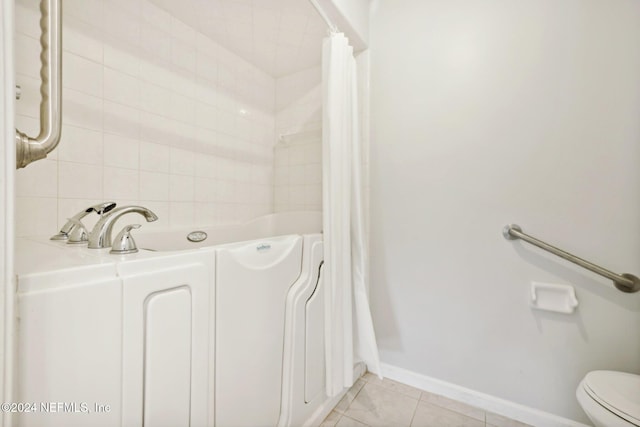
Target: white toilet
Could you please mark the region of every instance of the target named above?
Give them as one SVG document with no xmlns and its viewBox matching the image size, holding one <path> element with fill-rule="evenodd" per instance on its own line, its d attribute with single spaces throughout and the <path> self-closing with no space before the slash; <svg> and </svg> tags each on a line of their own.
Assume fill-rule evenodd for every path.
<svg viewBox="0 0 640 427">
<path fill-rule="evenodd" d="M 577 399 L 584 411 L 594 424 L 595 427 L 640 427 L 640 375 L 611 371 L 594 371 L 587 374 L 576 390 Z"/>
</svg>

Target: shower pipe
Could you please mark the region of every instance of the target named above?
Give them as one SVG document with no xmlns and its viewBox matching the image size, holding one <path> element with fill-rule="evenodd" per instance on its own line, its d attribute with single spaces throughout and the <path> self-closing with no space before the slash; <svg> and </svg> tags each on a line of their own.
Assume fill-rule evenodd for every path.
<svg viewBox="0 0 640 427">
<path fill-rule="evenodd" d="M 640 291 L 640 279 L 632 274 L 625 273 L 621 275 L 615 273 L 558 248 L 533 237 L 523 232 L 520 226 L 513 224 L 503 227 L 503 235 L 506 239 L 511 240 L 521 239 L 531 244 L 584 268 L 613 281 L 616 288 L 622 292 L 633 293 Z"/>
<path fill-rule="evenodd" d="M 32 162 L 46 158 L 48 154 L 56 148 L 61 137 L 62 103 L 62 39 L 61 0 L 41 0 L 40 6 L 41 14 L 40 24 L 41 30 L 41 68 L 40 72 L 41 78 L 40 128 L 39 135 L 34 138 L 16 129 L 15 139 L 16 143 L 16 168 L 23 168 Z"/>
</svg>

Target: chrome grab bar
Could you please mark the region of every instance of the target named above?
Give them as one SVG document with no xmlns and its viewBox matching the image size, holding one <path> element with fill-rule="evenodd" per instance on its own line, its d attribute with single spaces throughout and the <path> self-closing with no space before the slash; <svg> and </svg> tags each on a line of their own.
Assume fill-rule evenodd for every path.
<svg viewBox="0 0 640 427">
<path fill-rule="evenodd" d="M 62 116 L 62 19 L 61 0 L 41 0 L 40 8 L 42 15 L 40 22 L 41 30 L 41 79 L 40 130 L 39 135 L 34 138 L 16 129 L 15 135 L 16 149 L 16 168 L 23 168 L 34 161 L 46 158 L 48 153 L 55 149 L 61 137 Z"/>
<path fill-rule="evenodd" d="M 640 291 L 640 279 L 632 274 L 625 273 L 621 275 L 601 267 L 551 245 L 533 237 L 523 232 L 520 226 L 513 224 L 503 227 L 503 236 L 509 240 L 521 239 L 531 244 L 562 258 L 609 279 L 613 281 L 616 288 L 622 292 L 633 293 Z"/>
</svg>

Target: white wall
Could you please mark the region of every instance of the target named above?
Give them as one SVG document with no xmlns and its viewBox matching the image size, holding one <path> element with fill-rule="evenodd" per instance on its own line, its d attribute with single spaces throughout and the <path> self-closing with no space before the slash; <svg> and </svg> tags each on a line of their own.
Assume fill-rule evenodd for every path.
<svg viewBox="0 0 640 427">
<path fill-rule="evenodd" d="M 276 132 L 278 136 L 320 129 L 322 125 L 322 75 L 320 65 L 275 79 L 275 88 Z M 319 45 L 316 49 L 321 50 L 323 46 Z"/>
<path fill-rule="evenodd" d="M 299 211 L 322 211 L 322 136 L 321 131 L 312 131 L 306 133 L 289 137 L 277 144 L 274 153 L 274 212 Z"/>
<path fill-rule="evenodd" d="M 273 154 L 275 115 L 275 79 L 210 40 L 146 0 L 69 0 L 64 4 L 63 107 L 63 131 L 59 148 L 47 159 L 33 164 L 17 173 L 17 235 L 52 234 L 74 213 L 98 201 L 111 199 L 121 204 L 143 204 L 158 214 L 160 221 L 143 227 L 185 226 L 222 223 L 243 220 L 271 212 L 273 208 Z M 17 127 L 34 135 L 38 131 L 39 79 L 39 35 L 37 2 L 18 1 L 16 13 L 17 81 L 23 88 L 23 99 L 17 103 Z"/>
<path fill-rule="evenodd" d="M 13 36 L 13 19 L 14 13 L 13 2 L 3 2 L 0 6 L 1 13 L 0 26 L 0 102 L 2 109 L 0 116 L 0 134 L 6 142 L 0 150 L 0 215 L 0 361 L 0 399 L 4 402 L 13 402 L 13 369 L 15 349 L 14 316 L 15 281 L 13 264 L 14 258 L 14 233 L 13 229 L 14 213 L 14 187 L 15 149 L 13 142 L 15 133 L 14 126 L 14 96 L 15 86 L 13 69 L 14 65 Z M 11 426 L 12 413 L 5 411 L 0 418 L 0 426 Z"/>
<path fill-rule="evenodd" d="M 586 420 L 574 398 L 575 387 L 586 372 L 596 369 L 613 369 L 640 373 L 640 294 L 627 295 L 613 289 L 610 282 L 523 243 L 507 241 L 500 234 L 504 225 L 518 222 L 524 230 L 615 271 L 640 274 L 640 70 L 640 2 L 633 0 L 442 1 L 428 0 L 382 0 L 372 17 L 372 140 L 371 155 L 372 309 L 383 362 L 576 420 Z M 581 305 L 573 316 L 537 311 L 529 308 L 530 281 L 572 284 Z"/>
<path fill-rule="evenodd" d="M 322 210 L 322 152 L 321 148 L 322 106 L 322 81 L 321 68 L 317 66 L 276 79 L 276 130 L 277 140 L 274 152 L 274 212 L 304 210 Z"/>
</svg>

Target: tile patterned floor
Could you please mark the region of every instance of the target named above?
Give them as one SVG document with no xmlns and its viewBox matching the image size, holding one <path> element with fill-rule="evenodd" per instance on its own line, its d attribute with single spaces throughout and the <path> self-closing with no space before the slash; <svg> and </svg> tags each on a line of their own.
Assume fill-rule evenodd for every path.
<svg viewBox="0 0 640 427">
<path fill-rule="evenodd" d="M 320 427 L 532 427 L 525 424 L 437 395 L 414 388 L 389 379 L 380 380 L 375 375 L 368 373 L 359 379 L 322 423 Z"/>
</svg>

